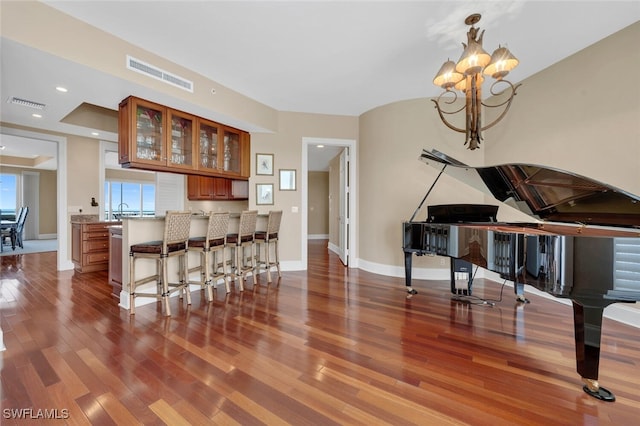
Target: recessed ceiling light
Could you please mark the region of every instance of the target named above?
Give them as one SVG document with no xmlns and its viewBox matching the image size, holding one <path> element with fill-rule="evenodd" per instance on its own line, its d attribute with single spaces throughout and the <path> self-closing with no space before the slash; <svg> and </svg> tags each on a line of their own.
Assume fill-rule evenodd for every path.
<svg viewBox="0 0 640 426">
<path fill-rule="evenodd" d="M 68 91 L 65 87 L 59 86 L 57 86 L 56 89 L 57 91 L 65 93 Z"/>
<path fill-rule="evenodd" d="M 100 135 L 98 134 L 100 133 L 93 131 L 95 132 L 91 132 L 91 135 L 96 136 Z"/>
<path fill-rule="evenodd" d="M 32 117 L 38 118 L 42 118 L 42 115 L 40 114 L 34 113 L 33 112 Z"/>
<path fill-rule="evenodd" d="M 320 144 L 315 147 L 319 148 L 324 148 L 324 145 Z"/>
</svg>

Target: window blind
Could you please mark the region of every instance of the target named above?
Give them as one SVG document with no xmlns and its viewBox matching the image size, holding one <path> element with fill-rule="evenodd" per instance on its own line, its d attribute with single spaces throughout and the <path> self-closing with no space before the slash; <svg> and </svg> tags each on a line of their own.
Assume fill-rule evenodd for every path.
<svg viewBox="0 0 640 426">
<path fill-rule="evenodd" d="M 184 176 L 179 174 L 158 172 L 156 175 L 156 207 L 155 214 L 158 216 L 164 216 L 168 210 L 184 210 L 185 186 Z"/>
<path fill-rule="evenodd" d="M 640 292 L 640 238 L 614 238 L 614 290 L 619 291 L 629 291 Z"/>
</svg>

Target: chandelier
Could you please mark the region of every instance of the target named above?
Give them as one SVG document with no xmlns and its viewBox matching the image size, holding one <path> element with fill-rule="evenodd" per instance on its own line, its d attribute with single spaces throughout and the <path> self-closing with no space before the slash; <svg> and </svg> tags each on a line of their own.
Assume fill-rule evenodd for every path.
<svg viewBox="0 0 640 426">
<path fill-rule="evenodd" d="M 483 138 L 482 132 L 498 123 L 506 114 L 520 84 L 514 85 L 503 78 L 520 63 L 506 47 L 499 46 L 490 56 L 482 47 L 482 40 L 484 32 L 473 26 L 482 19 L 480 14 L 472 14 L 465 19 L 465 24 L 471 26 L 467 34 L 467 43 L 462 43 L 465 49 L 457 63 L 449 60 L 443 64 L 432 82 L 445 90 L 437 99 L 432 99 L 443 123 L 452 130 L 466 134 L 465 144 L 469 150 L 477 150 Z M 490 88 L 491 95 L 495 96 L 502 93 L 494 90 L 499 83 L 506 84 L 505 90 L 509 89 L 507 99 L 499 103 L 492 105 L 485 104 L 482 100 L 482 85 L 484 81 L 483 73 L 495 79 Z M 503 108 L 495 120 L 483 127 L 482 122 L 482 106 L 489 108 Z M 456 114 L 464 110 L 466 117 L 466 125 L 464 129 L 455 126 L 448 121 L 446 116 Z M 446 111 L 442 108 L 442 104 L 453 105 L 459 97 L 454 89 L 462 92 L 465 96 L 465 104 L 457 110 Z M 449 96 L 442 96 L 452 94 L 453 98 Z"/>
</svg>

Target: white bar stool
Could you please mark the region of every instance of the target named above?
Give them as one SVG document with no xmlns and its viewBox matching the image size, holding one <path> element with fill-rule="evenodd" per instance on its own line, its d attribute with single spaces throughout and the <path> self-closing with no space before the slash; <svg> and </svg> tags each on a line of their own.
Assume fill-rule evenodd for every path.
<svg viewBox="0 0 640 426">
<path fill-rule="evenodd" d="M 255 246 L 254 242 L 257 217 L 257 210 L 246 210 L 241 213 L 239 225 L 238 233 L 232 233 L 227 235 L 227 245 L 231 250 L 231 269 L 229 273 L 230 278 L 238 281 L 240 291 L 244 291 L 244 282 L 247 278 L 247 275 L 250 271 L 255 276 Z M 248 257 L 245 252 L 247 247 L 250 252 Z"/>
<path fill-rule="evenodd" d="M 191 212 L 167 211 L 165 219 L 164 235 L 162 241 L 153 241 L 135 244 L 130 246 L 130 277 L 129 282 L 130 304 L 130 315 L 135 314 L 135 297 L 152 297 L 163 301 L 165 314 L 170 317 L 169 295 L 174 292 L 179 291 L 182 298 L 183 291 L 186 291 L 187 304 L 191 304 L 187 272 L 188 268 L 187 252 L 191 220 Z M 135 267 L 136 261 L 142 259 L 156 259 L 156 274 L 136 279 Z M 172 257 L 177 257 L 179 262 L 178 267 L 178 282 L 170 283 L 168 277 L 168 259 Z M 136 291 L 137 287 L 152 281 L 157 281 L 157 293 L 140 293 Z"/>
<path fill-rule="evenodd" d="M 278 277 L 281 277 L 281 273 L 279 261 L 278 238 L 279 231 L 282 215 L 282 210 L 277 211 L 270 211 L 268 216 L 267 227 L 266 231 L 255 231 L 255 239 L 257 258 L 256 265 L 257 273 L 260 274 L 260 268 L 266 270 L 267 274 L 267 282 L 272 283 L 271 274 L 271 268 L 276 266 Z M 264 248 L 265 256 L 264 260 L 261 260 L 261 251 L 263 246 Z M 274 260 L 270 257 L 271 247 L 273 247 L 274 255 Z"/>
<path fill-rule="evenodd" d="M 213 301 L 213 290 L 219 278 L 223 278 L 225 283 L 226 292 L 229 293 L 230 289 L 225 259 L 229 219 L 230 215 L 228 212 L 220 213 L 209 212 L 208 218 L 207 235 L 200 237 L 193 237 L 189 239 L 188 247 L 188 251 L 196 251 L 200 253 L 200 265 L 189 269 L 189 273 L 200 271 L 201 281 L 189 281 L 190 284 L 200 284 L 202 289 L 207 288 L 207 301 Z"/>
</svg>

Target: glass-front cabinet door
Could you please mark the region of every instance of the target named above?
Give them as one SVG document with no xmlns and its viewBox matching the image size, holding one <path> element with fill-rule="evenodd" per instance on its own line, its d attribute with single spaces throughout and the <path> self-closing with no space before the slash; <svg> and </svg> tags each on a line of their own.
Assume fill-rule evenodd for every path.
<svg viewBox="0 0 640 426">
<path fill-rule="evenodd" d="M 135 140 L 135 150 L 132 151 L 136 161 L 154 163 L 164 163 L 165 151 L 163 133 L 164 122 L 166 118 L 164 108 L 151 103 L 139 101 L 132 105 L 135 112 Z"/>
<path fill-rule="evenodd" d="M 203 120 L 199 120 L 198 137 L 198 150 L 197 167 L 199 170 L 212 171 L 217 171 L 221 168 L 219 154 L 220 151 L 218 133 L 219 135 L 219 126 L 214 123 Z"/>
<path fill-rule="evenodd" d="M 130 95 L 119 103 L 118 140 L 119 162 L 123 167 L 217 177 L 250 178 L 250 137 L 249 133 L 230 127 L 181 111 Z"/>
<path fill-rule="evenodd" d="M 180 168 L 193 169 L 194 161 L 194 133 L 195 125 L 193 116 L 169 109 L 170 138 L 167 138 L 168 145 L 167 150 L 168 154 L 166 160 L 168 166 Z"/>
<path fill-rule="evenodd" d="M 241 136 L 239 132 L 228 128 L 224 128 L 223 151 L 223 170 L 228 173 L 240 174 L 240 146 Z"/>
</svg>

